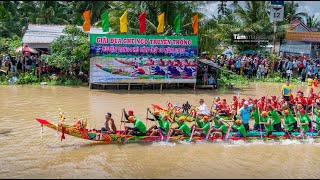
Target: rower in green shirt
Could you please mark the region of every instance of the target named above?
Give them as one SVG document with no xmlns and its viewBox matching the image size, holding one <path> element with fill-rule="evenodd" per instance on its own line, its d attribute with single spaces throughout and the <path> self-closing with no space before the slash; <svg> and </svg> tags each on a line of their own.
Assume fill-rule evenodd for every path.
<svg viewBox="0 0 320 180">
<path fill-rule="evenodd" d="M 289 133 L 293 131 L 293 124 L 290 122 L 292 122 L 289 111 L 287 110 L 285 110 L 282 112 L 283 118 L 284 116 L 283 121 L 285 132 L 288 136 L 289 135 L 291 134 Z"/>
<path fill-rule="evenodd" d="M 218 126 L 217 128 L 215 127 L 212 128 L 214 132 L 215 136 L 216 137 L 220 137 L 224 138 L 226 135 L 228 131 L 228 129 L 224 123 L 224 119 L 222 118 L 221 117 L 218 121 Z"/>
<path fill-rule="evenodd" d="M 316 125 L 315 129 L 317 132 L 318 137 L 320 134 L 320 110 L 317 110 L 317 108 L 314 108 L 314 113 L 316 117 L 316 119 L 312 121 L 315 123 L 316 123 Z"/>
<path fill-rule="evenodd" d="M 168 132 L 170 128 L 169 115 L 167 114 L 166 113 L 163 117 L 161 116 L 159 111 L 154 111 L 154 113 L 150 112 L 149 108 L 148 107 L 148 111 L 154 116 L 156 121 L 157 121 L 159 125 L 158 127 L 155 125 L 150 128 L 150 133 L 152 130 L 152 134 L 151 132 L 150 136 L 159 136 L 160 134 L 160 130 L 163 135 L 167 135 Z M 149 119 L 151 118 L 147 119 L 150 120 L 154 121 L 154 119 Z"/>
<path fill-rule="evenodd" d="M 264 124 L 265 126 L 266 136 L 270 136 L 272 134 L 273 128 L 270 117 L 269 117 L 267 112 L 265 111 L 264 111 L 261 113 L 260 124 Z"/>
<path fill-rule="evenodd" d="M 298 131 L 297 122 L 294 116 L 293 115 L 292 110 L 288 108 L 289 107 L 285 104 L 283 104 L 282 108 L 283 112 L 282 110 L 282 114 L 284 117 L 284 111 L 287 110 L 288 110 L 290 119 L 289 123 L 292 124 L 293 128 L 294 131 Z"/>
<path fill-rule="evenodd" d="M 233 130 L 234 129 L 238 132 L 234 135 L 233 136 L 241 137 L 239 138 L 243 137 L 246 137 L 247 135 L 246 129 L 245 129 L 244 125 L 243 125 L 241 120 L 236 120 L 233 126 Z"/>
<path fill-rule="evenodd" d="M 197 136 L 206 137 L 207 134 L 210 129 L 210 125 L 209 118 L 208 116 L 204 116 L 202 121 L 197 121 L 198 125 L 198 128 L 196 125 L 195 131 L 195 135 L 193 136 Z"/>
<path fill-rule="evenodd" d="M 271 124 L 273 125 L 273 129 L 274 129 L 278 132 L 282 132 L 281 124 L 281 120 L 279 116 L 277 111 L 270 105 L 269 106 L 269 111 L 268 113 L 272 118 Z"/>
<path fill-rule="evenodd" d="M 147 130 L 145 124 L 139 119 L 133 116 L 129 116 L 128 119 L 130 122 L 134 124 L 134 127 L 131 127 L 125 126 L 125 129 L 129 131 L 129 134 L 138 136 L 142 136 L 146 135 Z"/>
<path fill-rule="evenodd" d="M 309 120 L 310 118 L 306 115 L 304 110 L 302 108 L 299 112 L 299 119 L 300 123 L 299 124 L 301 129 L 304 134 L 309 131 Z"/>
<path fill-rule="evenodd" d="M 182 116 L 178 119 L 179 121 L 179 123 L 177 128 L 174 128 L 174 133 L 175 131 L 176 135 L 183 135 L 187 137 L 189 137 L 191 135 L 191 131 L 189 127 L 184 121 L 185 121 L 185 117 L 183 116 Z"/>
</svg>

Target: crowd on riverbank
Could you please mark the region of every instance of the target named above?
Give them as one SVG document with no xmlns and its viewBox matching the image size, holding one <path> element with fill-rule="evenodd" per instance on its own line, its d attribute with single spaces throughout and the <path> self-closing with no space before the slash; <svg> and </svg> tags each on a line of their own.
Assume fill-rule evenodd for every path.
<svg viewBox="0 0 320 180">
<path fill-rule="evenodd" d="M 320 62 L 320 58 L 312 59 L 308 58 L 305 56 L 300 56 L 286 55 L 279 57 L 273 61 L 269 58 L 265 56 L 257 55 L 240 55 L 230 56 L 222 55 L 218 58 L 213 60 L 219 65 L 235 72 L 239 75 L 243 75 L 250 79 L 258 79 L 267 78 L 272 73 L 280 73 L 281 79 L 291 79 L 295 78 L 302 82 L 306 82 L 308 78 L 314 79 L 318 79 L 319 75 Z"/>
</svg>

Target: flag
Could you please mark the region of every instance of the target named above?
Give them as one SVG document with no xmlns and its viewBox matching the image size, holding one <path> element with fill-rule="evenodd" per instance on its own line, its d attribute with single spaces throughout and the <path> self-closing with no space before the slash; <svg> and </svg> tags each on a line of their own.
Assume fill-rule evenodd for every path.
<svg viewBox="0 0 320 180">
<path fill-rule="evenodd" d="M 157 33 L 163 33 L 164 31 L 164 12 L 158 16 L 158 22 Z"/>
<path fill-rule="evenodd" d="M 140 33 L 142 33 L 146 32 L 146 12 L 145 11 L 143 12 L 139 15 L 140 29 Z"/>
<path fill-rule="evenodd" d="M 198 34 L 198 15 L 197 13 L 194 17 L 193 15 L 193 20 L 192 27 L 194 31 L 194 34 Z"/>
<path fill-rule="evenodd" d="M 90 31 L 90 25 L 91 27 L 90 22 L 90 10 L 88 10 L 83 13 L 84 20 L 83 27 L 83 31 L 88 31 L 86 32 Z"/>
<path fill-rule="evenodd" d="M 179 34 L 180 34 L 180 30 L 181 24 L 180 14 L 178 15 L 177 15 L 174 21 L 174 28 L 176 33 Z"/>
<path fill-rule="evenodd" d="M 102 26 L 103 32 L 108 32 L 109 30 L 109 14 L 107 11 L 101 15 L 102 21 Z"/>
<path fill-rule="evenodd" d="M 127 12 L 126 12 L 121 16 L 120 21 L 120 31 L 121 33 L 125 32 L 126 34 L 127 30 Z"/>
</svg>

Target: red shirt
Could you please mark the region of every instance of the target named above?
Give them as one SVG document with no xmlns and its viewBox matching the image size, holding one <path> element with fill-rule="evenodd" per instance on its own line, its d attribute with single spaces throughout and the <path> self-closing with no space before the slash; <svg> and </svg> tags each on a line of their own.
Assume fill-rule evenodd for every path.
<svg viewBox="0 0 320 180">
<path fill-rule="evenodd" d="M 307 105 L 308 103 L 306 99 L 302 97 L 303 98 L 299 97 L 298 98 L 298 102 L 297 100 L 298 103 L 303 105 Z"/>
<path fill-rule="evenodd" d="M 264 111 L 265 109 L 265 101 L 261 101 L 257 103 L 259 104 L 258 105 L 260 109 Z"/>
<path fill-rule="evenodd" d="M 232 108 L 233 106 L 234 110 L 237 110 L 238 106 L 238 100 L 235 100 L 233 103 Z"/>
<path fill-rule="evenodd" d="M 271 105 L 274 109 L 277 109 L 278 107 L 278 102 L 277 101 L 273 101 L 272 100 Z"/>
</svg>

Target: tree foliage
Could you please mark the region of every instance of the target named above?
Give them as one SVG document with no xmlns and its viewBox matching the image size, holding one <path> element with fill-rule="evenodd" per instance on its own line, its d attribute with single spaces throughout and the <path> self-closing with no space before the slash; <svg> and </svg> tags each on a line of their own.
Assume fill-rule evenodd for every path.
<svg viewBox="0 0 320 180">
<path fill-rule="evenodd" d="M 75 26 L 67 26 L 64 30 L 65 35 L 61 36 L 52 42 L 51 47 L 52 51 L 51 55 L 47 56 L 49 64 L 59 68 L 65 71 L 68 71 L 73 64 L 77 62 L 80 62 L 82 66 L 81 68 L 84 72 L 88 71 L 89 49 L 89 41 L 86 33 L 82 32 L 81 29 L 80 29 Z"/>
</svg>

